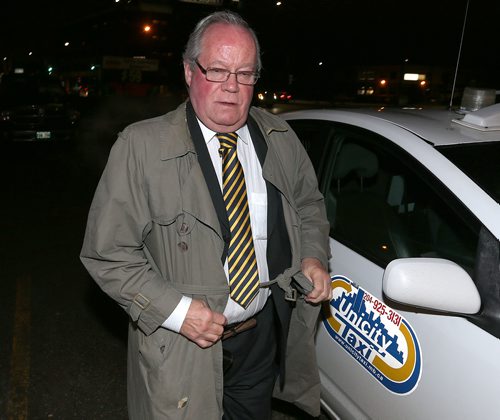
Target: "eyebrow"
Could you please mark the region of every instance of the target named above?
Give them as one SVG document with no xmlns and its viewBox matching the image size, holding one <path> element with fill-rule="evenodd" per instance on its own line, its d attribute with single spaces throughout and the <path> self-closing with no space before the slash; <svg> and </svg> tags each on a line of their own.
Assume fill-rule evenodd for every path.
<svg viewBox="0 0 500 420">
<path fill-rule="evenodd" d="M 256 72 L 257 65 L 256 64 L 250 65 L 252 64 L 246 64 L 242 66 L 241 66 L 234 71 L 245 71 Z M 207 70 L 209 68 L 219 68 L 227 70 L 229 70 L 229 66 L 228 66 L 223 63 L 219 61 L 216 61 L 212 64 L 207 64 L 206 66 Z M 248 70 L 244 69 L 248 67 Z"/>
</svg>

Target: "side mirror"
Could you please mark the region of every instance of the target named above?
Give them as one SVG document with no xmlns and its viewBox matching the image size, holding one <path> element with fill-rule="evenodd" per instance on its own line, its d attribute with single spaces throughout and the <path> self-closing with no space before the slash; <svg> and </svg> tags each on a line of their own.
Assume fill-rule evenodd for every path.
<svg viewBox="0 0 500 420">
<path fill-rule="evenodd" d="M 467 272 L 457 264 L 449 260 L 433 258 L 405 258 L 393 260 L 389 263 L 384 273 L 383 280 L 383 290 L 386 296 L 395 302 L 440 311 L 464 314 L 476 314 L 481 308 L 481 299 L 479 293 L 473 281 Z"/>
</svg>

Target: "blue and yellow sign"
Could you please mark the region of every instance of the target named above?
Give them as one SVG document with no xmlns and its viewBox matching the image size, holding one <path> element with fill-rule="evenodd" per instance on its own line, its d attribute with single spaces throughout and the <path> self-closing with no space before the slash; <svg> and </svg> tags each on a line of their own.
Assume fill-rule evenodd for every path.
<svg viewBox="0 0 500 420">
<path fill-rule="evenodd" d="M 344 276 L 332 276 L 333 297 L 329 304 L 325 305 L 323 312 L 323 323 L 333 340 L 345 350 L 356 360 L 381 384 L 391 392 L 402 395 L 411 393 L 416 387 L 420 379 L 422 368 L 422 358 L 420 346 L 417 336 L 410 325 L 404 317 Z"/>
</svg>

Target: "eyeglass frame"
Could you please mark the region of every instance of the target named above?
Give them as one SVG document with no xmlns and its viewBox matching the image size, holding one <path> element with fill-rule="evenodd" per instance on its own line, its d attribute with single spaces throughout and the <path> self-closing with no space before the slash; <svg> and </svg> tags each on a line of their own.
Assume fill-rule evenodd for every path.
<svg viewBox="0 0 500 420">
<path fill-rule="evenodd" d="M 218 68 L 213 68 L 209 67 L 205 68 L 199 63 L 197 59 L 193 60 L 207 81 L 215 83 L 224 83 L 228 81 L 230 76 L 233 74 L 236 76 L 237 83 L 248 86 L 254 86 L 257 82 L 260 76 L 259 72 L 250 71 L 246 71 L 232 72 L 226 69 Z M 223 72 L 227 74 L 226 80 L 210 80 L 207 73 L 211 70 L 217 70 Z M 249 84 L 250 83 L 243 83 L 239 81 L 238 76 L 244 73 L 252 73 L 255 79 L 253 83 Z"/>
</svg>

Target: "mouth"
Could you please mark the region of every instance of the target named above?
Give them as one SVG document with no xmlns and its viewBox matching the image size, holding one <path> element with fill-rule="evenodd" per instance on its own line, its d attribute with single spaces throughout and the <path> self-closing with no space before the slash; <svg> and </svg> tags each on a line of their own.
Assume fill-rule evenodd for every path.
<svg viewBox="0 0 500 420">
<path fill-rule="evenodd" d="M 225 106 L 236 106 L 237 104 L 235 102 L 227 101 L 218 101 L 219 104 Z"/>
</svg>

